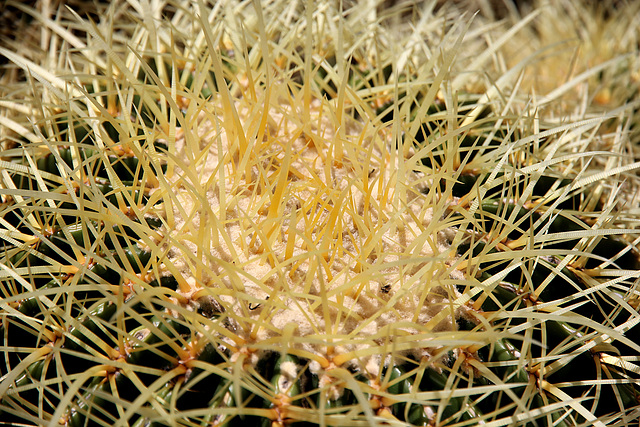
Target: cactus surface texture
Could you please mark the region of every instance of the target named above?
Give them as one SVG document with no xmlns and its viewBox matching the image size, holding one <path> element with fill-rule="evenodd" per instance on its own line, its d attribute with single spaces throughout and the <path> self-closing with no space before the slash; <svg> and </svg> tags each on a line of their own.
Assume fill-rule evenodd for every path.
<svg viewBox="0 0 640 427">
<path fill-rule="evenodd" d="M 17 31 L 0 35 L 0 425 L 129 426 L 636 426 L 640 415 L 640 182 L 639 177 L 640 6 L 635 2 L 502 2 L 124 0 L 120 1 L 7 2 L 2 22 L 12 21 Z"/>
</svg>

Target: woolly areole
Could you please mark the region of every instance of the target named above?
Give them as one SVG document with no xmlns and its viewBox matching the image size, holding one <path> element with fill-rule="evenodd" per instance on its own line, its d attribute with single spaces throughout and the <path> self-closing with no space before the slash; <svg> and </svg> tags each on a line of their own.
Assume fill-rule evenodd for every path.
<svg viewBox="0 0 640 427">
<path fill-rule="evenodd" d="M 189 293 L 205 290 L 221 304 L 234 331 L 244 342 L 281 339 L 283 347 L 297 347 L 315 353 L 363 351 L 388 341 L 388 327 L 394 336 L 454 329 L 454 310 L 449 297 L 456 291 L 445 289 L 439 279 L 446 275 L 447 231 L 433 232 L 432 211 L 425 203 L 425 196 L 419 189 L 420 176 L 414 172 L 401 151 L 394 148 L 390 131 L 370 123 L 332 116 L 321 100 L 312 101 L 308 122 L 303 120 L 304 112 L 292 106 L 283 96 L 273 98 L 264 108 L 241 98 L 233 106 L 243 126 L 232 135 L 223 122 L 224 112 L 221 103 L 211 103 L 211 110 L 199 115 L 193 133 L 177 132 L 174 150 L 181 166 L 172 177 L 178 203 L 171 207 L 175 225 L 167 231 L 171 238 L 168 259 L 192 287 Z M 255 126 L 265 126 L 254 138 L 247 137 Z M 297 338 L 289 341 L 282 331 L 286 330 Z"/>
</svg>

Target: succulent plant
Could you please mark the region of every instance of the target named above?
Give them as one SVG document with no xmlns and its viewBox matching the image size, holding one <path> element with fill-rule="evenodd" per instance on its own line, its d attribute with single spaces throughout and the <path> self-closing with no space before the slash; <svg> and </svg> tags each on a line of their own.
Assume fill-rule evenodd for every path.
<svg viewBox="0 0 640 427">
<path fill-rule="evenodd" d="M 563 1 L 522 15 L 508 1 L 505 22 L 496 21 L 487 7 L 475 16 L 458 5 L 309 2 L 128 1 L 100 2 L 88 16 L 76 3 L 12 7 L 29 15 L 22 39 L 4 41 L 0 53 L 7 61 L 1 80 L 0 239 L 0 420 L 23 425 L 265 425 L 371 426 L 376 425 L 527 425 L 531 426 L 628 425 L 640 415 L 640 289 L 637 129 L 639 71 L 636 29 L 640 8 L 631 5 L 603 10 Z M 564 48 L 595 41 L 599 30 L 609 35 L 614 46 L 602 57 Z M 579 40 L 553 45 L 554 27 L 571 21 Z M 547 68 L 558 57 L 561 75 Z"/>
</svg>

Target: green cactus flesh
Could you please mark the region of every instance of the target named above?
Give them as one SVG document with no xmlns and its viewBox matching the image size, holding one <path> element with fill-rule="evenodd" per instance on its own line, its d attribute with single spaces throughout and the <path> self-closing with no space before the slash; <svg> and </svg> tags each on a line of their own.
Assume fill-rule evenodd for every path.
<svg viewBox="0 0 640 427">
<path fill-rule="evenodd" d="M 420 11 L 447 30 L 440 42 L 441 58 L 414 51 L 393 52 L 385 35 L 370 34 L 377 51 L 349 30 L 363 17 L 353 11 L 341 13 L 328 4 L 287 9 L 285 1 L 268 7 L 221 5 L 187 2 L 164 17 L 119 29 L 140 45 L 124 47 L 103 32 L 117 25 L 110 19 L 95 25 L 61 11 L 90 41 L 83 50 L 67 52 L 70 68 L 58 78 L 4 47 L 0 52 L 25 72 L 25 86 L 32 85 L 31 101 L 6 97 L 1 172 L 0 416 L 3 423 L 42 425 L 226 426 L 509 425 L 543 426 L 626 425 L 640 415 L 638 281 L 638 211 L 624 207 L 633 203 L 637 167 L 621 139 L 630 138 L 637 104 L 624 104 L 610 113 L 586 114 L 567 122 L 541 121 L 523 109 L 516 115 L 508 97 L 492 102 L 484 98 L 499 86 L 474 94 L 472 85 L 451 87 L 468 32 L 475 30 L 426 8 Z M 273 24 L 294 15 L 298 40 L 292 39 Z M 398 11 L 374 18 L 376 31 L 387 31 L 387 18 L 408 16 Z M 186 36 L 174 25 L 187 22 L 203 36 Z M 51 102 L 38 109 L 29 103 L 46 93 Z M 51 20 L 48 25 L 73 45 L 72 32 L 58 29 Z M 14 115 L 31 105 L 29 122 Z M 335 37 L 324 43 L 323 21 Z M 241 31 L 234 13 L 248 17 Z"/>
</svg>

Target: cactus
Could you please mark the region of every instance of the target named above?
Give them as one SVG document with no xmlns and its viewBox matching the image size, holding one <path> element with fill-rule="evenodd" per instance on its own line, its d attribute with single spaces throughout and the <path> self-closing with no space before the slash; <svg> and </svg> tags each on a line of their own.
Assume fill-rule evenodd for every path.
<svg viewBox="0 0 640 427">
<path fill-rule="evenodd" d="M 2 75 L 0 205 L 1 278 L 0 415 L 3 422 L 36 425 L 258 425 L 267 426 L 462 425 L 521 426 L 628 425 L 640 415 L 638 281 L 640 274 L 636 149 L 638 68 L 632 33 L 640 8 L 630 5 L 597 19 L 599 10 L 563 2 L 524 14 L 512 9 L 503 28 L 485 7 L 480 15 L 464 14 L 460 6 L 437 7 L 435 2 L 385 7 L 380 1 L 338 6 L 331 2 L 180 2 L 110 2 L 87 16 L 73 3 L 55 10 L 12 5 L 28 14 L 24 38 L 44 47 L 9 41 L 0 50 L 9 63 Z M 550 58 L 565 58 L 548 39 L 551 26 L 578 17 L 595 44 L 595 31 L 614 31 L 619 43 L 602 58 L 573 54 L 575 69 L 540 84 L 529 73 L 547 76 Z M 533 36 L 541 45 L 519 46 Z"/>
</svg>

